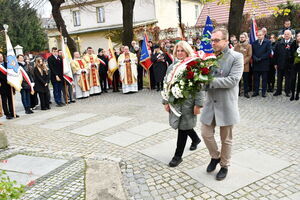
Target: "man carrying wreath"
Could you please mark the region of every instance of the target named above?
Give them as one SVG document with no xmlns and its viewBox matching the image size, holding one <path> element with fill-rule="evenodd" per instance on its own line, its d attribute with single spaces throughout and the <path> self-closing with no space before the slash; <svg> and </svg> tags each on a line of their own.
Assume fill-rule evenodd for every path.
<svg viewBox="0 0 300 200">
<path fill-rule="evenodd" d="M 207 172 L 211 172 L 215 170 L 218 163 L 220 163 L 221 168 L 216 177 L 217 180 L 222 180 L 226 177 L 231 156 L 232 140 L 232 135 L 233 125 L 239 122 L 240 118 L 239 116 L 238 103 L 239 82 L 243 73 L 244 64 L 243 55 L 228 48 L 229 39 L 227 30 L 223 28 L 217 28 L 212 33 L 211 42 L 216 55 L 218 58 L 219 68 L 216 68 L 213 74 L 214 78 L 208 85 L 207 90 L 207 96 L 203 108 L 200 120 L 202 124 L 201 130 L 202 136 L 211 156 L 211 161 L 207 168 Z M 215 131 L 214 130 L 216 126 L 220 126 L 221 146 L 221 151 L 219 151 L 214 135 Z"/>
</svg>

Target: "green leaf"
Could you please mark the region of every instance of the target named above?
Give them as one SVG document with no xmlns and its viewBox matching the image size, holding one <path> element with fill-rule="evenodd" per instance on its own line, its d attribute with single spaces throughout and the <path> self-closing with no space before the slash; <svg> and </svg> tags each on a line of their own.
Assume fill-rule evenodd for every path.
<svg viewBox="0 0 300 200">
<path fill-rule="evenodd" d="M 204 75 L 200 74 L 199 76 L 200 80 L 208 81 L 206 80 L 208 80 L 208 76 L 206 75 Z"/>
</svg>

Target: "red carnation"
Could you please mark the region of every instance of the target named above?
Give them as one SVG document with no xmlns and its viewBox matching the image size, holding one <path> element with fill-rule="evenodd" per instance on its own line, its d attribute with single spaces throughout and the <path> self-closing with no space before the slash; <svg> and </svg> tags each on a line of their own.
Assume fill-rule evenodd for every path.
<svg viewBox="0 0 300 200">
<path fill-rule="evenodd" d="M 193 79 L 194 77 L 194 72 L 190 71 L 187 73 L 187 79 Z"/>
<path fill-rule="evenodd" d="M 191 66 L 187 65 L 189 66 L 186 67 L 187 71 L 191 71 Z"/>
<path fill-rule="evenodd" d="M 188 63 L 187 66 L 193 67 L 194 66 L 198 64 L 198 62 L 196 61 L 192 61 Z"/>
<path fill-rule="evenodd" d="M 208 75 L 210 72 L 211 71 L 207 68 L 201 68 L 201 71 L 203 75 Z"/>
</svg>

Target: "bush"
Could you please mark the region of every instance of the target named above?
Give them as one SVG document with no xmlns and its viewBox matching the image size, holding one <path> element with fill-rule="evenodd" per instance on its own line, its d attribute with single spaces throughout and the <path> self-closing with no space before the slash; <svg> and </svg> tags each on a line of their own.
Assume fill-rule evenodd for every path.
<svg viewBox="0 0 300 200">
<path fill-rule="evenodd" d="M 0 199 L 11 200 L 15 199 L 19 199 L 24 192 L 25 192 L 24 187 L 26 186 L 22 185 L 19 186 L 16 181 L 11 181 L 6 172 L 2 170 L 2 172 L 0 175 Z"/>
</svg>

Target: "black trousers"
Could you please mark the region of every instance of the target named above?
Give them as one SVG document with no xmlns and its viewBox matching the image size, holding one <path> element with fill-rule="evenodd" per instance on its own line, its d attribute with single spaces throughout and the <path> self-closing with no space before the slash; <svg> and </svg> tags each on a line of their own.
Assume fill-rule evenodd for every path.
<svg viewBox="0 0 300 200">
<path fill-rule="evenodd" d="M 291 77 L 291 89 L 292 95 L 295 95 L 295 89 L 296 91 L 296 95 L 300 96 L 299 95 L 300 91 L 300 70 L 292 70 Z M 296 90 L 296 86 L 297 84 L 297 88 Z"/>
<path fill-rule="evenodd" d="M 273 90 L 275 85 L 275 68 L 273 64 L 272 63 L 269 67 L 268 77 L 267 86 L 269 90 Z"/>
<path fill-rule="evenodd" d="M 4 90 L 1 94 L 2 103 L 2 107 L 5 115 L 8 116 L 12 116 L 13 118 L 14 112 L 14 111 L 12 99 L 12 94 L 11 90 L 7 90 L 5 93 Z"/>
<path fill-rule="evenodd" d="M 151 89 L 155 89 L 155 85 L 156 87 L 155 83 L 155 79 L 154 75 L 153 66 L 152 67 L 151 66 L 149 70 L 148 70 L 150 74 L 150 85 Z"/>
<path fill-rule="evenodd" d="M 138 65 L 138 73 L 137 77 L 138 81 L 138 90 L 142 90 L 143 88 L 143 80 L 144 68 L 142 66 Z"/>
<path fill-rule="evenodd" d="M 104 71 L 99 73 L 100 77 L 100 83 L 102 92 L 105 91 L 107 91 L 107 71 Z"/>
<path fill-rule="evenodd" d="M 200 141 L 200 139 L 194 129 L 186 130 L 182 130 L 178 129 L 177 147 L 175 153 L 175 157 L 179 157 L 181 158 L 183 154 L 187 139 L 188 135 L 192 140 L 192 143 L 196 143 Z"/>
<path fill-rule="evenodd" d="M 30 100 L 31 106 L 29 107 L 34 108 L 37 104 L 38 106 L 38 99 L 36 91 L 33 95 L 31 93 L 30 98 Z"/>
<path fill-rule="evenodd" d="M 49 103 L 49 98 L 48 94 L 50 93 L 46 92 L 38 92 L 39 98 L 40 98 L 41 108 L 43 110 L 49 109 L 50 108 Z"/>
<path fill-rule="evenodd" d="M 283 78 L 285 78 L 285 89 L 284 89 L 286 94 L 290 93 L 290 71 L 287 69 L 278 69 L 277 72 L 277 88 L 276 92 L 278 93 L 282 93 Z"/>
<path fill-rule="evenodd" d="M 248 84 L 249 82 L 249 91 L 253 91 L 254 89 L 254 82 L 252 65 L 250 63 L 251 68 L 250 66 L 248 77 L 248 82 L 249 80 Z"/>
<path fill-rule="evenodd" d="M 163 90 L 163 82 L 160 82 L 156 83 L 156 86 L 157 90 Z"/>
<path fill-rule="evenodd" d="M 255 71 L 253 72 L 254 78 L 254 92 L 257 94 L 259 94 L 260 78 L 261 76 L 262 78 L 262 94 L 265 95 L 267 90 L 267 84 L 268 72 L 266 71 Z"/>
<path fill-rule="evenodd" d="M 113 91 L 115 92 L 119 91 L 120 75 L 118 70 L 116 70 L 113 75 L 113 82 L 112 80 Z"/>
<path fill-rule="evenodd" d="M 249 91 L 249 72 L 243 72 L 243 77 L 242 75 L 243 82 L 243 86 L 244 94 L 248 93 Z M 241 91 L 241 80 L 239 83 L 239 94 Z"/>
</svg>

